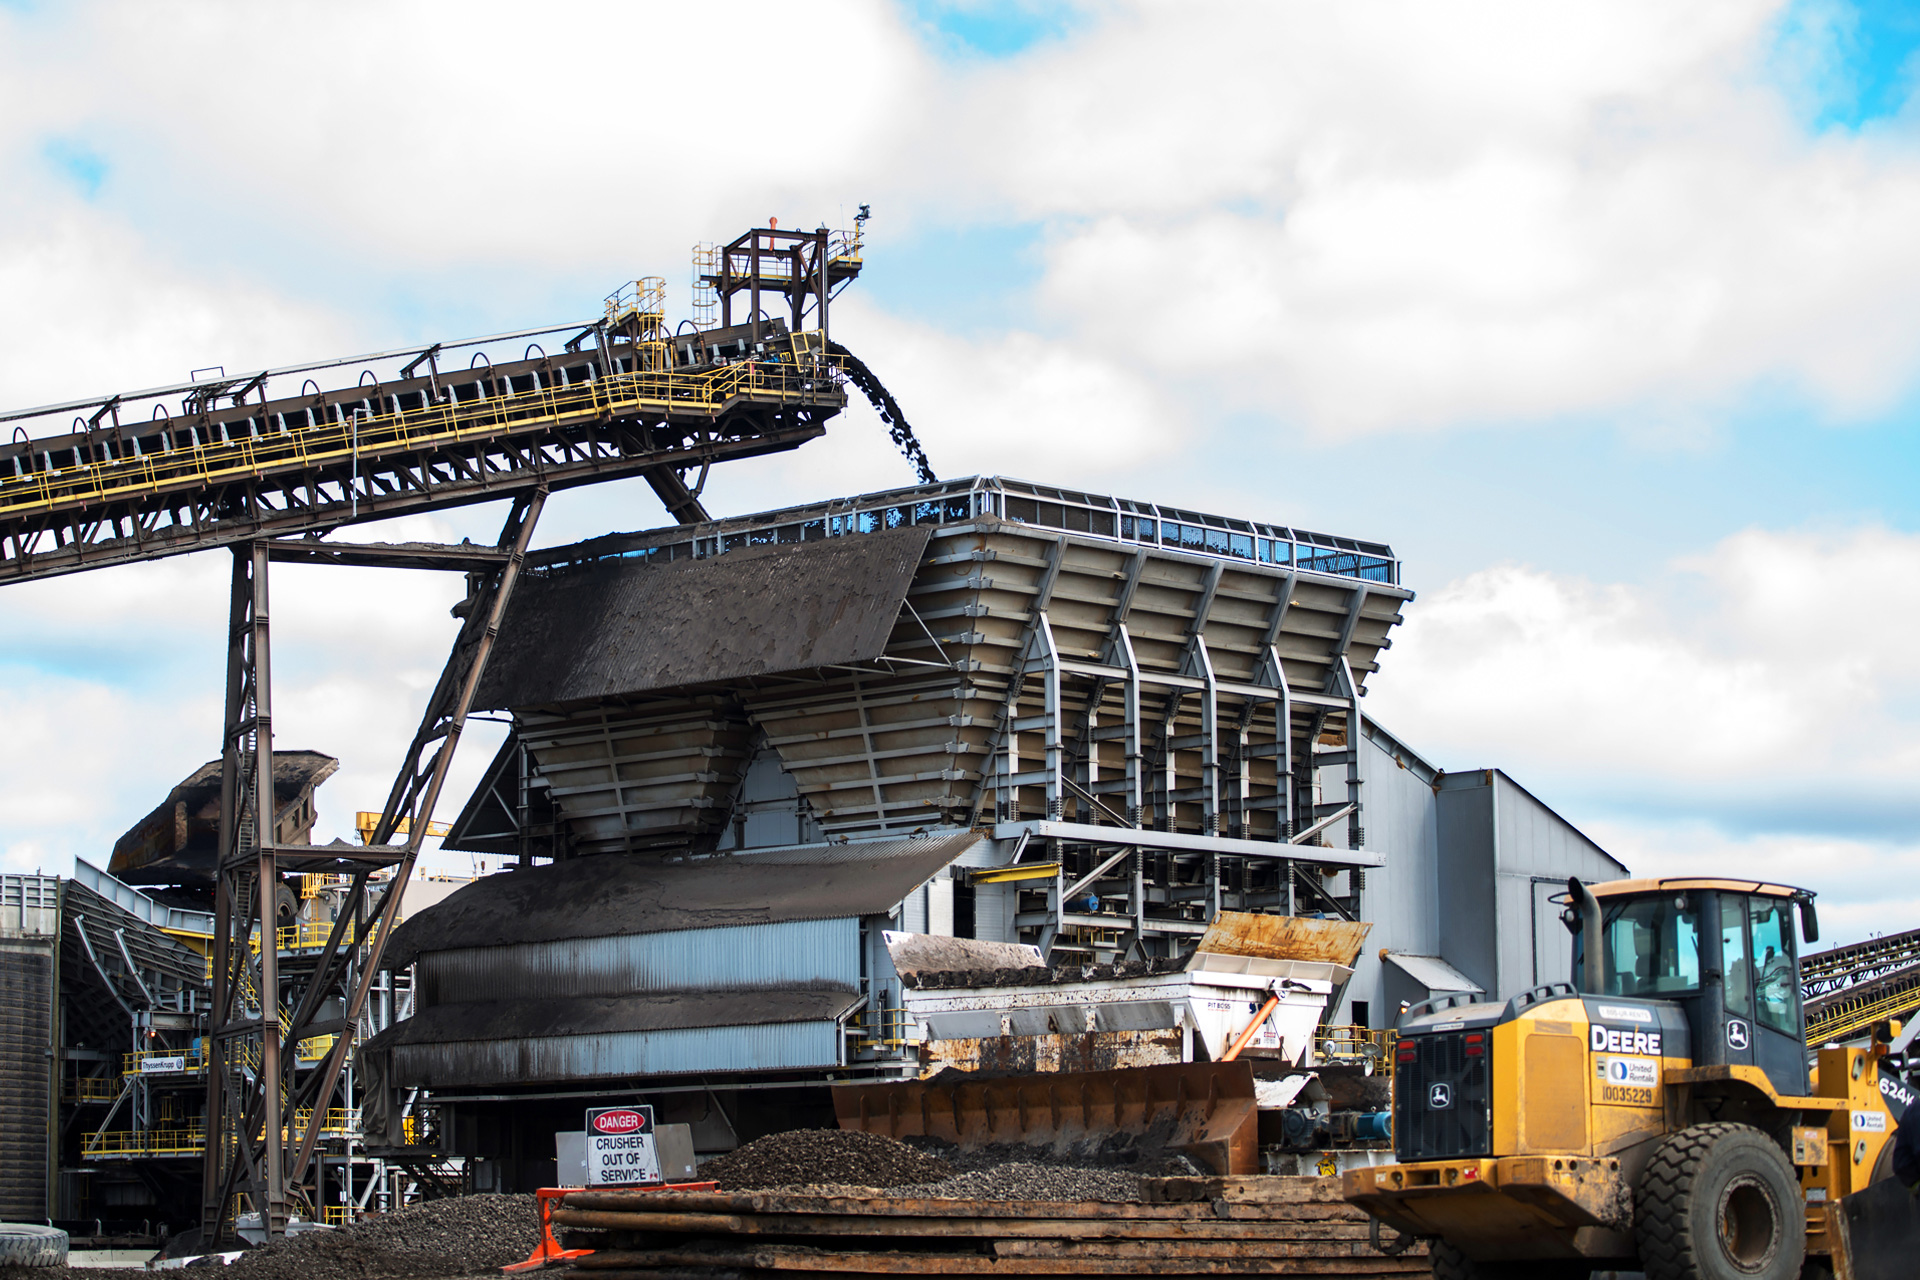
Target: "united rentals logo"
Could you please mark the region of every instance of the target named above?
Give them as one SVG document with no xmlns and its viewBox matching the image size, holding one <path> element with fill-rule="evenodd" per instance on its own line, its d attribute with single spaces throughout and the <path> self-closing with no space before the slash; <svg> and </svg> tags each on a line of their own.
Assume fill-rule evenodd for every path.
<svg viewBox="0 0 1920 1280">
<path fill-rule="evenodd" d="M 1453 1100 L 1451 1086 L 1444 1082 L 1431 1084 L 1429 1089 L 1428 1102 L 1429 1108 L 1435 1110 L 1450 1109 Z"/>
<path fill-rule="evenodd" d="M 630 1134 L 642 1132 L 647 1128 L 647 1119 L 641 1112 L 630 1109 L 613 1109 L 600 1112 L 591 1118 L 594 1132 L 606 1134 Z"/>
</svg>

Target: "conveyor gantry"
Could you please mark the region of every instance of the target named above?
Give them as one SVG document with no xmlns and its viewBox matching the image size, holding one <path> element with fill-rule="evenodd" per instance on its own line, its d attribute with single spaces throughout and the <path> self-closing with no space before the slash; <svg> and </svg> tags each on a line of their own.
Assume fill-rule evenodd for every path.
<svg viewBox="0 0 1920 1280">
<path fill-rule="evenodd" d="M 317 1190 L 313 1166 L 361 1012 L 541 510 L 552 490 L 643 475 L 682 524 L 707 519 L 698 492 L 712 463 L 796 448 L 845 406 L 848 373 L 872 396 L 885 396 L 864 366 L 827 337 L 832 291 L 860 273 L 860 235 L 766 228 L 697 255 L 693 320 L 669 330 L 660 277 L 621 287 L 594 321 L 229 376 L 225 375 L 0 415 L 13 437 L 0 447 L 0 585 L 223 546 L 233 549 L 207 1054 L 202 1226 L 209 1248 L 229 1234 L 243 1200 L 275 1235 Z M 464 570 L 469 582 L 461 629 L 383 810 L 362 846 L 281 843 L 274 786 L 268 571 L 273 560 Z M 320 536 L 345 524 L 510 498 L 501 537 L 494 546 L 326 543 Z M 278 946 L 249 944 L 276 935 L 275 886 L 288 874 L 310 870 L 348 876 L 338 915 L 317 955 L 280 967 Z M 746 324 L 712 324 L 706 313 L 744 291 L 751 305 Z M 887 398 L 893 432 L 904 448 L 912 436 Z M 759 310 L 771 298 L 785 299 L 785 318 Z M 301 1049 L 327 1045 L 315 1063 Z M 258 1010 L 278 1006 L 278 1026 Z"/>
<path fill-rule="evenodd" d="M 1877 1023 L 1895 1019 L 1909 1020 L 1920 1015 L 1920 930 L 1911 930 L 1821 952 L 1801 959 L 1802 993 L 1806 1011 L 1806 1042 L 1813 1047 L 1861 1035 Z"/>
<path fill-rule="evenodd" d="M 842 354 L 829 352 L 824 319 L 831 288 L 858 276 L 859 237 L 769 230 L 749 233 L 738 242 L 761 247 L 741 265 L 756 292 L 786 295 L 794 324 L 755 311 L 747 324 L 668 332 L 661 279 L 650 277 L 611 296 L 599 320 L 112 394 L 0 415 L 13 437 L 0 447 L 0 584 L 292 534 L 318 534 L 347 524 L 638 475 L 647 477 L 677 519 L 706 518 L 681 476 L 725 460 L 787 450 L 817 436 L 846 403 Z M 322 387 L 330 371 L 357 370 L 351 385 Z M 32 424 L 69 418 L 64 432 L 35 434 Z M 525 342 L 519 357 L 495 362 L 504 345 Z"/>
</svg>

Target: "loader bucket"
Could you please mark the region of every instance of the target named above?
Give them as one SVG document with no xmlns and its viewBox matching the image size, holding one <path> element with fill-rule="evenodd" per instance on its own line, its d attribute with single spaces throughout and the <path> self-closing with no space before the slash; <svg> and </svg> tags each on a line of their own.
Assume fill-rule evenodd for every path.
<svg viewBox="0 0 1920 1280">
<path fill-rule="evenodd" d="M 1222 1063 L 1183 1063 L 1101 1071 L 833 1086 L 833 1098 L 839 1127 L 903 1138 L 925 1136 L 970 1148 L 1002 1143 L 1050 1147 L 1060 1152 L 1114 1146 L 1185 1152 L 1218 1175 L 1258 1173 L 1256 1101 L 1251 1063 L 1237 1061 Z"/>
<path fill-rule="evenodd" d="M 1849 1267 L 1834 1269 L 1857 1280 L 1901 1280 L 1912 1275 L 1916 1257 L 1920 1257 L 1920 1204 L 1916 1204 L 1914 1195 L 1895 1178 L 1887 1177 L 1864 1190 L 1844 1197 L 1838 1204 L 1839 1252 L 1844 1254 Z"/>
</svg>

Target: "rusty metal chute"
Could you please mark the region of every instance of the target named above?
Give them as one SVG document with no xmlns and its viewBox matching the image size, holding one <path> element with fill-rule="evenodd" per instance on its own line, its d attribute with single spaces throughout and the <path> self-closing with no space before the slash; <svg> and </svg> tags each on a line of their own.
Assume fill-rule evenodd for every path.
<svg viewBox="0 0 1920 1280">
<path fill-rule="evenodd" d="M 1255 1089 L 1251 1063 L 1173 1064 L 1095 1072 L 1067 1072 L 994 1079 L 968 1078 L 877 1084 L 842 1084 L 832 1090 L 839 1127 L 883 1134 L 894 1138 L 929 1137 L 969 1148 L 1004 1142 L 1065 1151 L 1116 1142 L 1183 1152 L 1220 1174 L 1257 1173 L 1258 1152 Z"/>
</svg>

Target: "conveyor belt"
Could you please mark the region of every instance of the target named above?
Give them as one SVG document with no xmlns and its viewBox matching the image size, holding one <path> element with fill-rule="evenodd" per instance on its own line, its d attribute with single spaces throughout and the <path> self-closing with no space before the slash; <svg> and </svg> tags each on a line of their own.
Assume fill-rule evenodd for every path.
<svg viewBox="0 0 1920 1280">
<path fill-rule="evenodd" d="M 95 411 L 69 434 L 29 438 L 22 427 L 0 450 L 0 582 L 38 578 L 272 536 L 323 532 L 338 526 L 504 497 L 543 484 L 554 489 L 651 472 L 662 493 L 686 494 L 678 473 L 724 460 L 786 450 L 818 435 L 846 403 L 842 372 L 807 334 L 768 333 L 751 349 L 692 362 L 663 342 L 624 342 L 604 324 L 549 331 L 576 334 L 572 349 L 501 364 L 440 373 L 434 355 L 453 346 L 399 354 L 416 357 L 393 379 L 362 372 L 360 385 L 323 391 L 309 378 L 298 395 L 266 399 L 270 378 L 300 371 L 269 371 L 186 388 L 176 417 L 166 399 L 147 391 L 149 420 L 127 421 L 120 415 L 137 397 L 105 397 L 85 404 Z M 44 418 L 80 405 L 30 412 Z"/>
<path fill-rule="evenodd" d="M 1805 1003 L 1807 1044 L 1817 1045 L 1858 1036 L 1876 1023 L 1890 1019 L 1910 1019 L 1920 1012 L 1920 930 L 1913 930 L 1806 956 L 1801 961 L 1802 992 Z"/>
</svg>

